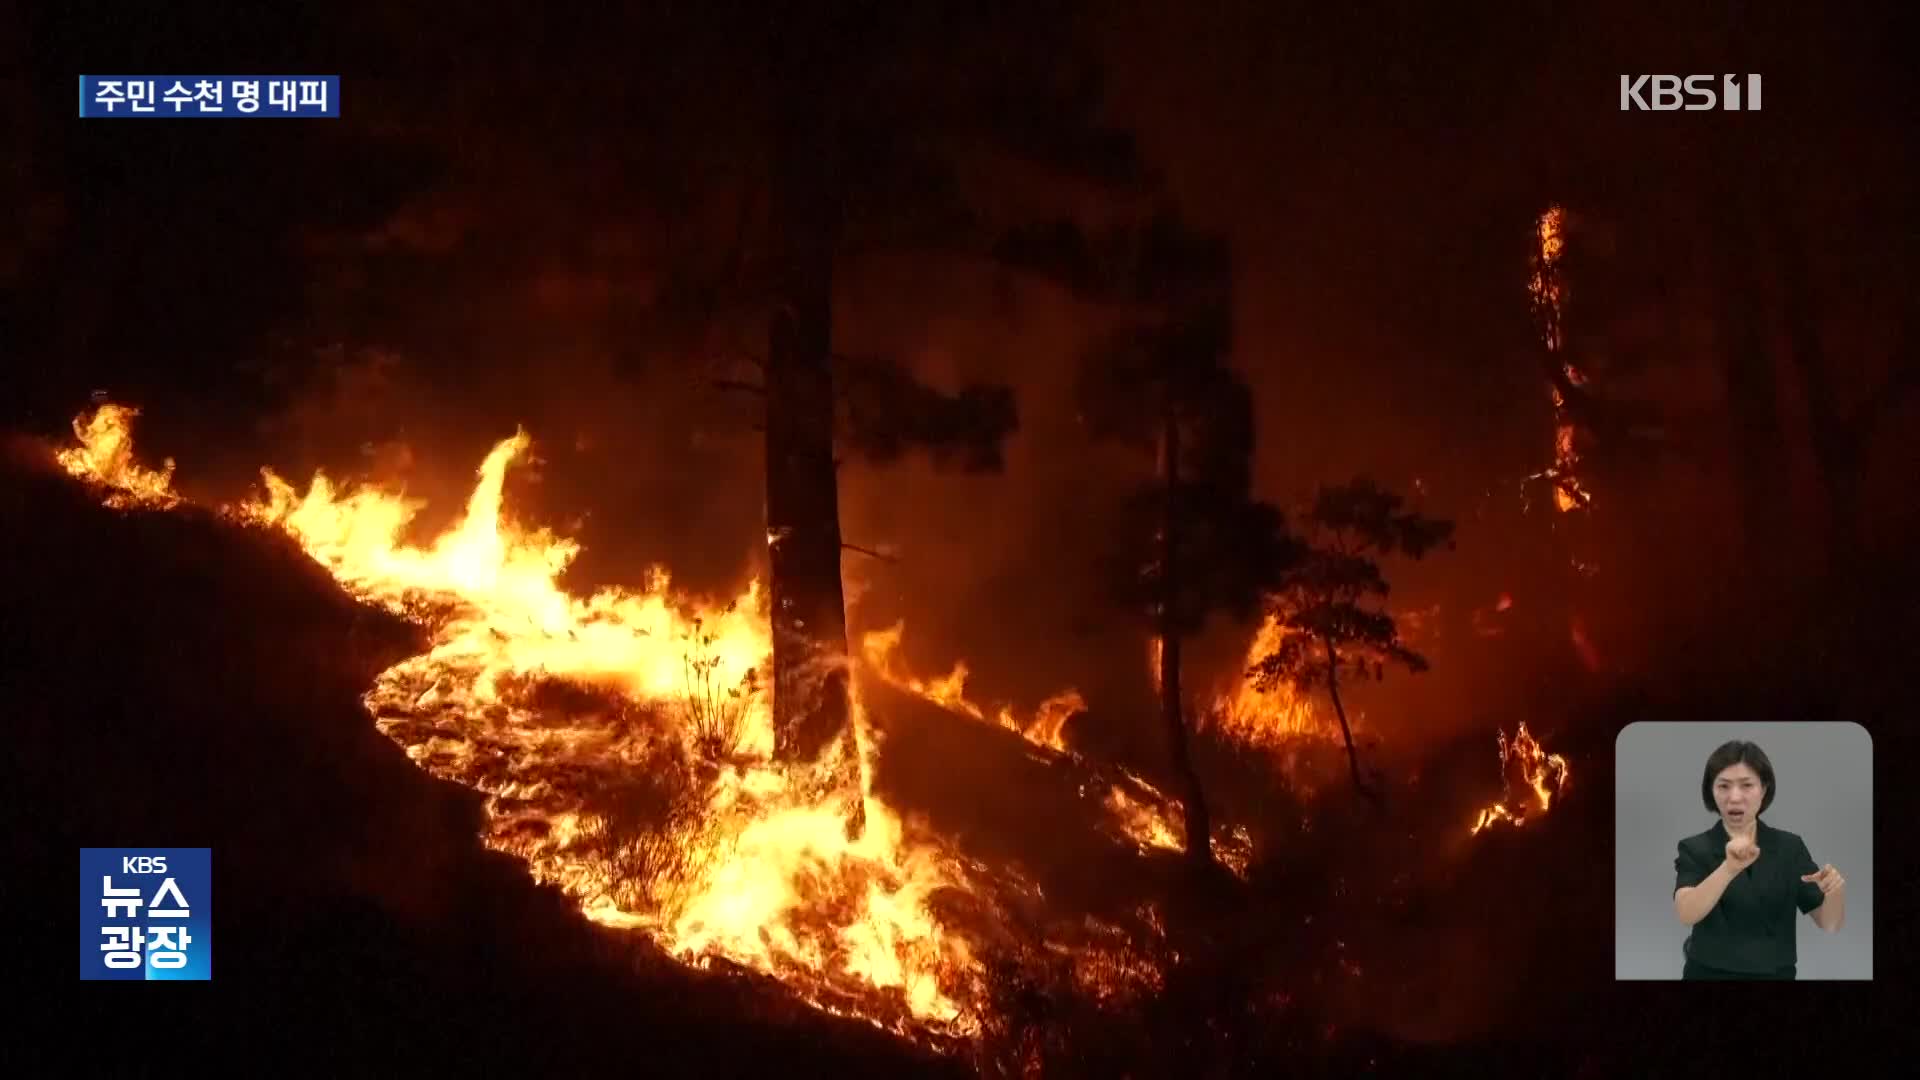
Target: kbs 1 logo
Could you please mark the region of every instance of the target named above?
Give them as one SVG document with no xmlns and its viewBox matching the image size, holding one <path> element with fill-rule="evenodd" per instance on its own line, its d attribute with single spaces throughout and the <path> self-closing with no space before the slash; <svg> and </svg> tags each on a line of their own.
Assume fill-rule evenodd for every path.
<svg viewBox="0 0 1920 1080">
<path fill-rule="evenodd" d="M 1718 108 L 1724 111 L 1761 111 L 1762 77 L 1756 73 L 1743 76 L 1730 74 L 1724 76 L 1704 75 L 1660 75 L 1620 76 L 1620 111 L 1706 111 Z M 1716 95 L 1716 80 L 1720 90 Z"/>
<path fill-rule="evenodd" d="M 211 854 L 208 848 L 161 849 L 80 848 L 80 976 L 82 980 L 211 980 Z"/>
</svg>

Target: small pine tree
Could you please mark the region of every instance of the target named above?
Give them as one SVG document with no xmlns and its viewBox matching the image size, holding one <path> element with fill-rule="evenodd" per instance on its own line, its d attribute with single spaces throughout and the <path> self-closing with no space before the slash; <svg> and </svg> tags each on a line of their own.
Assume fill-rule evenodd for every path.
<svg viewBox="0 0 1920 1080">
<path fill-rule="evenodd" d="M 1350 725 L 1340 694 L 1342 679 L 1382 679 L 1388 666 L 1397 664 L 1416 674 L 1427 669 L 1427 659 L 1402 643 L 1395 620 L 1383 607 L 1390 588 L 1378 562 L 1396 554 L 1418 559 L 1441 545 L 1452 546 L 1453 523 L 1402 509 L 1404 500 L 1362 476 L 1342 485 L 1321 488 L 1305 521 L 1308 550 L 1271 597 L 1272 612 L 1285 630 L 1277 649 L 1256 661 L 1248 673 L 1262 691 L 1284 684 L 1309 693 L 1325 688 L 1340 720 L 1356 791 L 1376 800 L 1380 794 L 1363 781 Z"/>
</svg>

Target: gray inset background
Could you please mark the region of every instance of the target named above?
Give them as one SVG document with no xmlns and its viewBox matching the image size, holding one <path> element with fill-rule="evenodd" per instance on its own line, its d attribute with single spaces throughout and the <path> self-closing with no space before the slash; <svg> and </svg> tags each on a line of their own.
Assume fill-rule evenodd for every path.
<svg viewBox="0 0 1920 1080">
<path fill-rule="evenodd" d="M 1872 979 L 1872 748 L 1870 735 L 1859 724 L 1819 722 L 1637 722 L 1624 727 L 1616 739 L 1615 856 L 1616 980 L 1680 979 L 1683 964 L 1682 945 L 1688 932 L 1673 912 L 1674 862 L 1679 840 L 1713 826 L 1716 817 L 1701 804 L 1700 785 L 1707 757 L 1722 743 L 1736 738 L 1754 742 L 1768 755 L 1776 775 L 1776 794 L 1762 821 L 1802 836 L 1817 866 L 1831 863 L 1846 877 L 1846 925 L 1836 934 L 1826 934 L 1796 910 L 1798 979 Z"/>
</svg>

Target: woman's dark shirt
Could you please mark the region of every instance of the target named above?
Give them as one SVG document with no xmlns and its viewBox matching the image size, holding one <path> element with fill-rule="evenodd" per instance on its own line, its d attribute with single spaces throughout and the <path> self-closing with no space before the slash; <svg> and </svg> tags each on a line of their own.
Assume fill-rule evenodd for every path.
<svg viewBox="0 0 1920 1080">
<path fill-rule="evenodd" d="M 1712 910 L 1693 927 L 1684 948 L 1689 962 L 1724 971 L 1759 974 L 1792 971 L 1797 962 L 1795 908 L 1804 914 L 1819 908 L 1825 899 L 1818 886 L 1799 879 L 1818 870 L 1800 836 L 1756 821 L 1756 841 L 1761 853 L 1754 863 L 1736 875 Z M 1710 830 L 1683 839 L 1678 846 L 1675 890 L 1698 885 L 1725 861 L 1725 848 L 1729 839 L 1723 822 L 1717 822 Z"/>
</svg>

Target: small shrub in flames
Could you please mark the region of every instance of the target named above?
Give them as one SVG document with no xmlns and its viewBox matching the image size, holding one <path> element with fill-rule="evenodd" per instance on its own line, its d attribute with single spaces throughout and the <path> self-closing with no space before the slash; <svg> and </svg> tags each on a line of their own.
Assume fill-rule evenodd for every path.
<svg viewBox="0 0 1920 1080">
<path fill-rule="evenodd" d="M 728 686 L 718 674 L 726 658 L 715 650 L 716 636 L 704 630 L 704 618 L 695 617 L 684 640 L 682 716 L 692 747 L 710 761 L 724 761 L 738 754 L 742 746 L 750 706 L 760 689 L 757 669 L 749 669 L 738 684 Z"/>
</svg>

